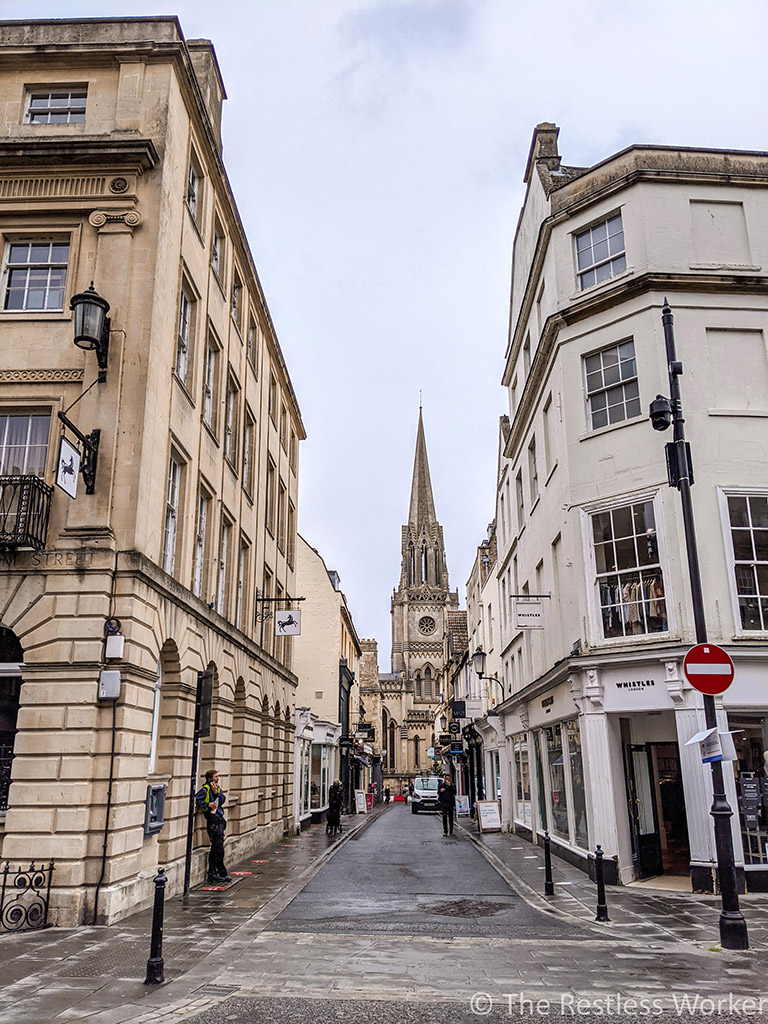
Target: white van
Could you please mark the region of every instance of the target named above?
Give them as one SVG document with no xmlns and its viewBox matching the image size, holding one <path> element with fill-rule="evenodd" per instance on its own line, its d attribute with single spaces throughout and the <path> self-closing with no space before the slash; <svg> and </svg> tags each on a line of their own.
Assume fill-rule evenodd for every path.
<svg viewBox="0 0 768 1024">
<path fill-rule="evenodd" d="M 441 780 L 440 776 L 431 776 L 427 777 L 418 777 L 413 780 L 413 794 L 411 800 L 412 813 L 416 814 L 420 810 L 436 811 L 440 809 L 438 801 L 438 790 Z"/>
</svg>

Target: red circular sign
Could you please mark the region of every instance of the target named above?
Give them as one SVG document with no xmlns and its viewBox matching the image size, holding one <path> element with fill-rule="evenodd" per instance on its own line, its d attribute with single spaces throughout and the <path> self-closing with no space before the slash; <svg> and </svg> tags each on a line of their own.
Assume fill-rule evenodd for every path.
<svg viewBox="0 0 768 1024">
<path fill-rule="evenodd" d="M 726 651 L 714 644 L 698 644 L 690 649 L 684 658 L 683 667 L 685 675 L 692 686 L 704 694 L 715 695 L 723 693 L 732 683 L 734 676 L 734 664 Z"/>
</svg>

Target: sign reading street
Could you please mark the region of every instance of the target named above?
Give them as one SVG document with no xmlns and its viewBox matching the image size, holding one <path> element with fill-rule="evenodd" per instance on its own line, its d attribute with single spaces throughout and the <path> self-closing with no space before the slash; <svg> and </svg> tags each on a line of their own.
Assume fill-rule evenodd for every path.
<svg viewBox="0 0 768 1024">
<path fill-rule="evenodd" d="M 683 669 L 687 679 L 694 688 L 705 694 L 714 695 L 723 693 L 732 683 L 734 676 L 734 664 L 726 651 L 714 644 L 698 644 L 691 648 L 686 655 L 683 662 Z"/>
</svg>

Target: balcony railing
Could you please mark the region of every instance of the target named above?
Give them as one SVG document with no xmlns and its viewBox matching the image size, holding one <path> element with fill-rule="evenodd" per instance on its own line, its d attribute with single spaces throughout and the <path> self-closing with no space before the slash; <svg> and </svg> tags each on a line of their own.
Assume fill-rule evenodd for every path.
<svg viewBox="0 0 768 1024">
<path fill-rule="evenodd" d="M 5 550 L 28 547 L 38 550 L 45 548 L 48 528 L 52 488 L 39 478 L 32 475 L 0 475 L 0 549 Z"/>
</svg>

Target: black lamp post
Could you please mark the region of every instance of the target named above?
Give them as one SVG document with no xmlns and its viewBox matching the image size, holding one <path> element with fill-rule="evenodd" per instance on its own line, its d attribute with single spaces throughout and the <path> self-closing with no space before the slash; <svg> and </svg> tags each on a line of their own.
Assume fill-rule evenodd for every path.
<svg viewBox="0 0 768 1024">
<path fill-rule="evenodd" d="M 76 294 L 71 298 L 70 307 L 74 314 L 74 345 L 85 350 L 95 350 L 99 369 L 99 382 L 106 382 L 106 377 L 109 343 L 110 321 L 107 315 L 111 305 L 96 292 L 92 282 L 86 291 Z"/>
<path fill-rule="evenodd" d="M 485 675 L 486 653 L 479 646 L 472 656 L 473 665 L 478 676 L 481 680 L 484 679 L 496 682 L 500 687 L 502 699 L 504 694 L 503 683 L 496 675 Z M 486 714 L 493 717 L 498 715 L 498 711 L 493 707 Z"/>
<path fill-rule="evenodd" d="M 669 485 L 680 491 L 697 644 L 707 643 L 707 634 L 691 493 L 693 474 L 689 443 L 685 439 L 679 377 L 683 373 L 682 364 L 676 360 L 672 311 L 665 298 L 662 314 L 669 378 L 670 398 L 658 395 L 650 406 L 650 416 L 654 429 L 662 431 L 673 425 L 673 441 L 665 445 Z M 747 924 L 740 910 L 730 820 L 732 812 L 725 795 L 722 762 L 714 760 L 711 764 L 713 791 L 713 801 L 711 811 L 713 817 L 722 905 L 719 924 L 722 948 L 730 949 L 748 949 Z M 714 696 L 703 694 L 706 728 L 717 728 Z"/>
</svg>

